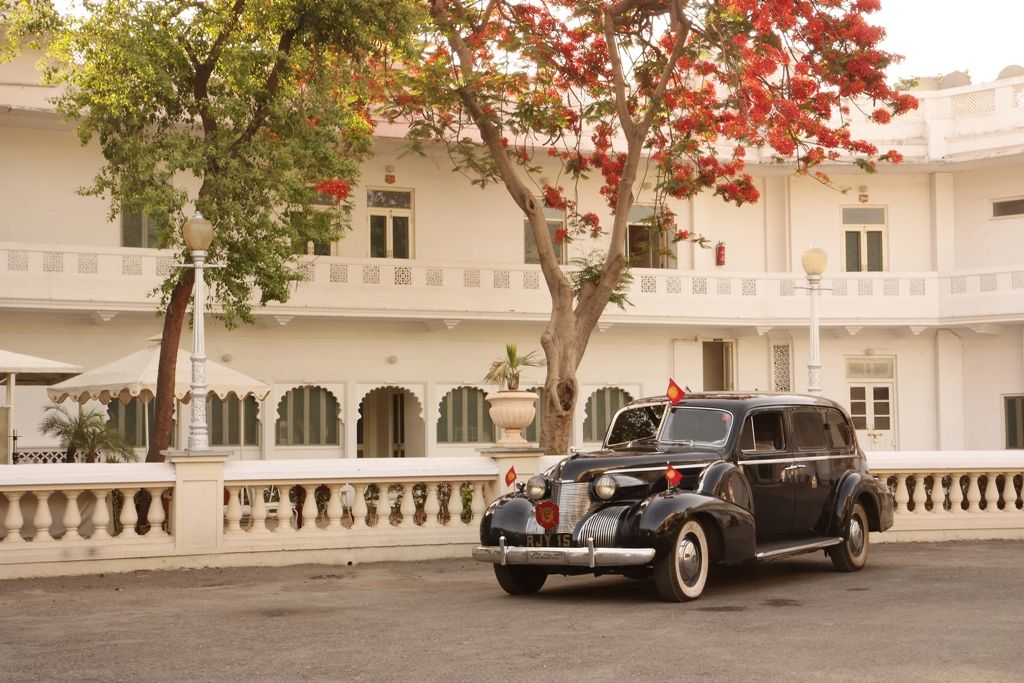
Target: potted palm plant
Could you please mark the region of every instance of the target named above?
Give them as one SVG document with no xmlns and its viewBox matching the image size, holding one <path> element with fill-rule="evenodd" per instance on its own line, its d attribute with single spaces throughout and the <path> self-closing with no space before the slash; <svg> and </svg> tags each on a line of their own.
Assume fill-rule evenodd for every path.
<svg viewBox="0 0 1024 683">
<path fill-rule="evenodd" d="M 94 463 L 98 461 L 111 462 L 138 462 L 138 457 L 125 439 L 109 425 L 106 414 L 96 411 L 79 411 L 76 416 L 60 405 L 50 405 L 38 427 L 41 433 L 58 439 L 65 452 L 65 462 L 80 462 Z M 125 502 L 123 491 L 114 488 L 110 495 L 111 518 L 115 535 L 121 531 L 120 512 Z M 92 518 L 92 507 L 95 503 L 91 500 L 79 499 L 80 515 L 86 519 Z"/>
<path fill-rule="evenodd" d="M 495 444 L 500 447 L 524 447 L 529 444 L 522 435 L 522 430 L 532 422 L 536 414 L 535 404 L 538 398 L 536 393 L 528 391 L 519 391 L 520 374 L 523 368 L 544 366 L 544 361 L 535 350 L 520 356 L 516 344 L 507 344 L 505 356 L 493 360 L 484 380 L 499 387 L 498 391 L 487 395 L 486 399 L 490 405 L 489 413 L 493 423 L 502 430 Z"/>
<path fill-rule="evenodd" d="M 107 462 L 129 462 L 138 460 L 137 456 L 129 445 L 116 430 L 110 427 L 106 415 L 95 411 L 81 412 L 77 415 L 73 415 L 62 406 L 52 405 L 47 408 L 46 414 L 38 427 L 42 433 L 57 439 L 66 452 L 66 461 L 73 462 L 82 460 L 91 463 L 101 458 Z"/>
</svg>

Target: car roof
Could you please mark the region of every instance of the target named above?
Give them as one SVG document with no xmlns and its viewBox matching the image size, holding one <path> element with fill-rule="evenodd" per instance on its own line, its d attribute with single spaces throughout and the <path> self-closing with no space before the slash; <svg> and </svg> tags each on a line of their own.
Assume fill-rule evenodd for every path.
<svg viewBox="0 0 1024 683">
<path fill-rule="evenodd" d="M 719 392 L 687 392 L 679 402 L 680 406 L 710 407 L 726 409 L 735 412 L 744 412 L 758 407 L 803 405 L 842 408 L 839 404 L 832 400 L 824 397 L 792 393 L 782 393 L 751 391 L 721 391 Z M 624 407 L 655 403 L 668 403 L 668 397 L 661 395 L 634 400 Z"/>
</svg>

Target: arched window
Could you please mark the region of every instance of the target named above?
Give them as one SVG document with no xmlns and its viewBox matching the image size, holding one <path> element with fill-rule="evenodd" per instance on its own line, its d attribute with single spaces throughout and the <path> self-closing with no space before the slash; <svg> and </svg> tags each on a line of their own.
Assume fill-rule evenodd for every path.
<svg viewBox="0 0 1024 683">
<path fill-rule="evenodd" d="M 340 445 L 339 436 L 339 406 L 336 397 L 324 388 L 312 386 L 302 386 L 289 390 L 278 404 L 278 417 L 276 425 L 276 444 L 285 446 L 304 445 Z"/>
<path fill-rule="evenodd" d="M 532 387 L 527 390 L 538 394 L 539 398 L 535 404 L 536 412 L 533 422 L 523 430 L 523 435 L 526 441 L 531 442 L 538 442 L 542 421 L 542 415 L 544 400 L 544 387 Z"/>
<path fill-rule="evenodd" d="M 210 446 L 255 446 L 259 444 L 259 430 L 257 401 L 255 397 L 250 395 L 242 402 L 235 394 L 229 394 L 226 399 L 222 400 L 214 394 L 210 394 L 207 400 L 207 415 Z"/>
<path fill-rule="evenodd" d="M 470 387 L 459 387 L 448 392 L 441 401 L 437 426 L 437 443 L 478 443 L 494 441 L 494 427 L 489 414 L 489 405 L 485 400 L 485 391 Z"/>
<path fill-rule="evenodd" d="M 627 403 L 634 399 L 628 393 L 621 389 L 613 387 L 605 387 L 596 391 L 588 398 L 585 409 L 586 416 L 583 424 L 584 442 L 601 442 L 615 413 Z"/>
<path fill-rule="evenodd" d="M 110 426 L 120 434 L 130 446 L 140 448 L 147 446 L 148 442 L 146 434 L 146 428 L 148 424 L 149 436 L 152 437 L 155 419 L 155 399 L 145 403 L 139 398 L 135 397 L 126 405 L 117 400 L 111 400 L 107 407 Z"/>
</svg>

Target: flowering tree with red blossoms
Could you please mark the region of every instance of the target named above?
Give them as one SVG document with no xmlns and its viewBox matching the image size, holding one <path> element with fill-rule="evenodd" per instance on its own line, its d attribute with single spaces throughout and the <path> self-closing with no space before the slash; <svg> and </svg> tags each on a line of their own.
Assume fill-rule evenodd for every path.
<svg viewBox="0 0 1024 683">
<path fill-rule="evenodd" d="M 390 115 L 408 121 L 414 147 L 431 140 L 445 143 L 457 167 L 479 184 L 501 182 L 529 221 L 552 302 L 551 316 L 540 341 L 547 359 L 541 445 L 549 453 L 566 452 L 578 389 L 576 373 L 593 331 L 624 271 L 627 220 L 641 172 L 656 178 L 654 228 L 677 232 L 665 198 L 686 199 L 708 191 L 738 205 L 758 200 L 758 190 L 743 164 L 747 150 L 770 150 L 778 162 L 828 182 L 820 167 L 827 162 L 849 162 L 871 172 L 877 160 L 899 162 L 899 155 L 853 138 L 845 121 L 854 102 L 869 103 L 873 120 L 882 123 L 917 106 L 915 100 L 886 85 L 884 70 L 896 57 L 877 48 L 884 32 L 865 18 L 879 7 L 879 0 L 545 0 L 435 0 L 425 3 L 431 17 L 420 60 L 400 73 Z M 608 249 L 602 265 L 589 279 L 573 281 L 560 266 L 544 213 L 545 206 L 567 211 L 568 225 L 554 240 L 607 236 Z M 577 212 L 578 180 L 598 176 L 608 215 Z M 558 179 L 545 183 L 536 178 L 550 174 L 550 161 L 559 163 Z"/>
</svg>

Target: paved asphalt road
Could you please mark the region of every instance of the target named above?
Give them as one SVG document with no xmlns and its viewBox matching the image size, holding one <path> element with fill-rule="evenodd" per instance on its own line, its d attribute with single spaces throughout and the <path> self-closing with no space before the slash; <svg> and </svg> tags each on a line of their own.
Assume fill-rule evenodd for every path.
<svg viewBox="0 0 1024 683">
<path fill-rule="evenodd" d="M 687 604 L 658 603 L 652 583 L 613 577 L 552 577 L 540 595 L 521 598 L 507 597 L 494 582 L 490 567 L 468 560 L 333 566 L 144 572 L 68 578 L 0 581 L 0 680 L 190 680 L 485 681 L 627 681 L 703 679 L 733 681 L 1022 681 L 1024 672 L 1024 542 L 951 543 L 875 545 L 867 569 L 857 574 L 838 574 L 821 554 L 718 571 L 700 600 Z"/>
</svg>

